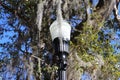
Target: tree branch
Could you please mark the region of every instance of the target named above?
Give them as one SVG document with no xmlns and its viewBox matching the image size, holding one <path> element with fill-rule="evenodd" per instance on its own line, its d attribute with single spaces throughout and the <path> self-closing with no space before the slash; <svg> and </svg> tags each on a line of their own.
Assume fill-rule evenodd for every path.
<svg viewBox="0 0 120 80">
<path fill-rule="evenodd" d="M 30 25 L 30 22 L 29 22 L 27 17 L 21 15 L 23 14 L 19 13 L 19 9 L 15 9 L 11 7 L 6 5 L 6 4 L 1 1 L 0 0 L 0 5 L 6 10 L 10 12 L 12 14 L 16 16 L 20 19 L 22 19 L 20 20 L 24 22 L 22 23 L 29 25 L 27 26 L 32 26 L 27 24 L 29 23 Z"/>
</svg>

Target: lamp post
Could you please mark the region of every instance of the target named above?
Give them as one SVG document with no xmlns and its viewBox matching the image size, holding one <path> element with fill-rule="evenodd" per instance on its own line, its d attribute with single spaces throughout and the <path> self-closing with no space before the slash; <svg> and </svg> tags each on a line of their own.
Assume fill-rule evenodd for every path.
<svg viewBox="0 0 120 80">
<path fill-rule="evenodd" d="M 68 21 L 62 20 L 60 22 L 57 20 L 53 22 L 50 27 L 50 33 L 52 38 L 53 46 L 55 49 L 55 55 L 58 56 L 58 65 L 59 69 L 58 70 L 59 80 L 67 80 L 66 77 L 66 71 L 67 61 L 67 57 L 69 54 L 69 44 L 70 40 L 71 26 L 66 22 Z"/>
</svg>

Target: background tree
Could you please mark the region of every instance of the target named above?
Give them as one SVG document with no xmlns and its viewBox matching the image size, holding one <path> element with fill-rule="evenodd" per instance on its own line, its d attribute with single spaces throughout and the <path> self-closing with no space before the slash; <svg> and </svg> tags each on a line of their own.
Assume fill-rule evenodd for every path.
<svg viewBox="0 0 120 80">
<path fill-rule="evenodd" d="M 55 70 L 58 68 L 54 65 L 55 61 L 53 55 L 54 51 L 52 47 L 51 40 L 49 33 L 49 28 L 51 24 L 56 18 L 57 0 L 5 0 L 7 1 L 1 0 L 0 3 L 1 20 L 0 23 L 0 34 L 1 39 L 3 39 L 0 43 L 1 48 L 0 56 L 1 54 L 1 76 L 7 80 L 15 79 L 16 80 L 33 80 L 31 79 L 37 80 L 41 80 L 42 77 L 45 80 L 53 79 L 55 72 Z M 68 80 L 80 80 L 82 75 L 83 74 L 87 73 L 89 74 L 91 79 L 94 80 L 108 80 L 110 79 L 115 80 L 119 78 L 120 76 L 120 72 L 116 66 L 115 66 L 119 61 L 120 63 L 119 55 L 114 55 L 113 53 L 115 48 L 119 49 L 119 45 L 112 47 L 113 46 L 109 43 L 114 39 L 115 39 L 111 32 L 107 32 L 107 30 L 113 29 L 114 30 L 113 28 L 117 26 L 116 30 L 119 30 L 119 22 L 118 7 L 119 1 L 117 0 L 110 0 L 112 1 L 104 0 L 98 0 L 98 3 L 94 4 L 95 0 L 62 0 L 62 10 L 64 19 L 68 21 L 72 26 L 72 29 L 70 55 L 68 61 L 69 62 L 67 70 L 68 75 L 67 73 Z M 114 17 L 113 19 L 109 18 L 110 13 Z M 4 38 L 8 39 L 8 41 L 4 41 L 3 42 Z"/>
</svg>

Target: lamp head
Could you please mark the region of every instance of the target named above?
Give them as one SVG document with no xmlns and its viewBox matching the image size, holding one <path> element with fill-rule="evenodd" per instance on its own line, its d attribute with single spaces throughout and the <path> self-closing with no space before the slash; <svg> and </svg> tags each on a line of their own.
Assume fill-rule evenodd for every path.
<svg viewBox="0 0 120 80">
<path fill-rule="evenodd" d="M 52 39 L 55 50 L 56 53 L 61 53 L 63 54 L 64 52 L 65 55 L 69 53 L 69 46 L 70 38 L 71 30 L 71 26 L 66 22 L 68 21 L 63 20 L 60 22 L 56 20 L 57 21 L 54 21 L 50 27 L 50 32 Z M 59 55 L 61 54 L 57 54 Z"/>
<path fill-rule="evenodd" d="M 57 39 L 57 37 L 65 39 L 70 40 L 71 27 L 69 23 L 66 22 L 68 21 L 62 20 L 60 24 L 57 20 L 53 22 L 50 27 L 50 33 L 52 38 L 52 42 L 56 37 Z"/>
</svg>

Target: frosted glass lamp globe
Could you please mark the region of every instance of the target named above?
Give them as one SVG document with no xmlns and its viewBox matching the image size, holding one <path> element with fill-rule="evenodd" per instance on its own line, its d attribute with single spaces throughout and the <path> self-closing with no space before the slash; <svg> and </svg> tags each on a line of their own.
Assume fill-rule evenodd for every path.
<svg viewBox="0 0 120 80">
<path fill-rule="evenodd" d="M 69 23 L 67 21 L 63 20 L 62 20 L 60 24 L 57 20 L 53 22 L 50 27 L 50 33 L 52 38 L 52 42 L 55 38 L 61 38 L 67 40 L 65 39 L 70 40 L 71 27 Z"/>
</svg>

